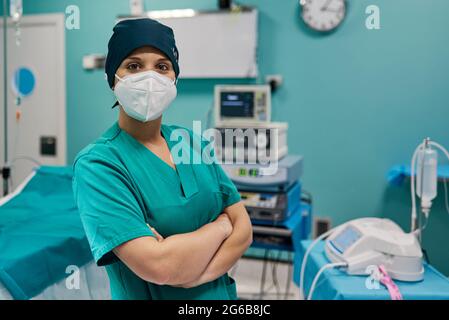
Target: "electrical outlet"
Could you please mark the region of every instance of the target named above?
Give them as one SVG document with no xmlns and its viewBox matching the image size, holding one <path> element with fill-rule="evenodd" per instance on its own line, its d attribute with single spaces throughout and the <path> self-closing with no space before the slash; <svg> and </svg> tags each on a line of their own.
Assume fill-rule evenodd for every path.
<svg viewBox="0 0 449 320">
<path fill-rule="evenodd" d="M 91 54 L 83 57 L 83 67 L 85 70 L 89 70 L 104 69 L 105 64 L 106 56 L 101 54 Z"/>
<path fill-rule="evenodd" d="M 57 155 L 57 138 L 53 136 L 41 136 L 40 139 L 40 155 L 43 156 L 51 156 L 56 157 Z"/>
<path fill-rule="evenodd" d="M 315 217 L 313 223 L 313 239 L 314 239 L 318 237 L 329 230 L 330 230 L 331 226 L 331 220 L 332 219 L 328 218 Z"/>
<path fill-rule="evenodd" d="M 282 85 L 283 81 L 283 76 L 279 74 L 275 75 L 267 75 L 265 78 L 265 80 L 266 84 L 270 84 L 271 86 L 272 82 L 276 88 L 278 88 Z"/>
</svg>

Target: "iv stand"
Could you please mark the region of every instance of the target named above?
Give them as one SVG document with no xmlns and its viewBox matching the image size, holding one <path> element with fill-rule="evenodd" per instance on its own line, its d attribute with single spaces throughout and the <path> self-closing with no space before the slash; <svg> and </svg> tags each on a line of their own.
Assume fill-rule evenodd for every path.
<svg viewBox="0 0 449 320">
<path fill-rule="evenodd" d="M 6 196 L 9 192 L 8 182 L 10 178 L 11 169 L 8 165 L 8 133 L 7 126 L 8 112 L 7 105 L 8 107 L 7 90 L 7 11 L 8 7 L 7 4 L 7 0 L 3 0 L 3 63 L 4 67 L 3 74 L 3 85 L 4 97 L 3 101 L 4 113 L 4 166 L 0 168 L 2 176 L 3 182 L 3 195 Z"/>
</svg>

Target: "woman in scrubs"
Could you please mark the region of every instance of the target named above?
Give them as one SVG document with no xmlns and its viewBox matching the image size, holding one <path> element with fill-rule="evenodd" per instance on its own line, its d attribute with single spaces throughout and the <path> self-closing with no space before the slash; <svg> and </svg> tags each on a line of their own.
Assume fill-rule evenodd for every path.
<svg viewBox="0 0 449 320">
<path fill-rule="evenodd" d="M 218 164 L 204 162 L 197 164 L 174 161 L 174 150 L 187 150 L 189 154 L 204 151 L 193 148 L 190 142 L 194 138 L 192 132 L 179 127 L 162 124 L 162 113 L 176 96 L 176 81 L 179 73 L 178 54 L 172 30 L 168 27 L 150 19 L 125 20 L 116 25 L 108 46 L 108 56 L 106 62 L 106 75 L 120 105 L 119 118 L 102 136 L 82 150 L 75 159 L 74 168 L 73 190 L 84 228 L 96 263 L 100 266 L 105 266 L 109 277 L 112 297 L 118 299 L 237 299 L 235 281 L 226 274 L 252 243 L 252 230 L 248 214 L 241 202 L 237 190 Z M 179 131 L 187 132 L 189 139 L 173 140 L 169 137 L 178 136 Z"/>
</svg>

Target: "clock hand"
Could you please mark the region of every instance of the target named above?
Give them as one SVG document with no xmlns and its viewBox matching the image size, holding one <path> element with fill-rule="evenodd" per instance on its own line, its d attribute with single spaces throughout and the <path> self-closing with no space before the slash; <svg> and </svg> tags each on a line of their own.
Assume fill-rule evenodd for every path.
<svg viewBox="0 0 449 320">
<path fill-rule="evenodd" d="M 334 9 L 326 8 L 326 10 L 322 10 L 322 11 L 329 12 L 339 13 L 342 12 L 342 8 L 336 9 Z"/>
<path fill-rule="evenodd" d="M 321 11 L 328 11 L 328 8 L 332 0 L 327 0 L 327 1 L 323 7 L 322 6 Z"/>
</svg>

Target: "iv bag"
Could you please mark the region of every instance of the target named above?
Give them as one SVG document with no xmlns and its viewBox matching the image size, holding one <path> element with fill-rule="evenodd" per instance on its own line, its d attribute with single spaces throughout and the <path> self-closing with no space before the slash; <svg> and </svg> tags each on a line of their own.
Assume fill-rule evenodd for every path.
<svg viewBox="0 0 449 320">
<path fill-rule="evenodd" d="M 430 148 L 429 146 L 418 152 L 417 165 L 417 195 L 424 201 L 431 201 L 436 197 L 437 193 L 437 151 Z"/>
<path fill-rule="evenodd" d="M 23 14 L 23 11 L 22 0 L 10 0 L 10 15 L 13 21 L 15 22 L 19 21 Z"/>
</svg>

